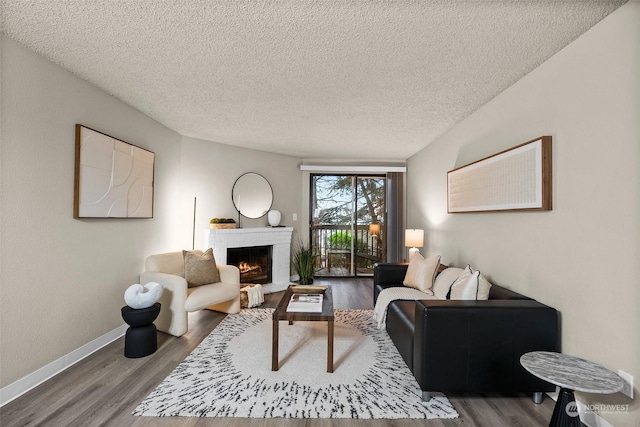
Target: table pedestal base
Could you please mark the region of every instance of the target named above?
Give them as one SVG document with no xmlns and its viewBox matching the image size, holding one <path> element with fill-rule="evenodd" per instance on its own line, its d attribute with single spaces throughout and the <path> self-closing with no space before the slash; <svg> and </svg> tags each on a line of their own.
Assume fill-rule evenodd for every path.
<svg viewBox="0 0 640 427">
<path fill-rule="evenodd" d="M 549 427 L 581 427 L 581 423 L 576 402 L 575 399 L 573 390 L 564 388 L 561 387 L 557 400 L 552 417 L 550 422 Z"/>
<path fill-rule="evenodd" d="M 124 306 L 121 310 L 122 316 L 126 323 L 130 326 L 127 330 L 125 336 L 125 344 L 124 355 L 128 358 L 138 358 L 147 356 L 153 353 L 157 350 L 157 330 L 153 322 L 160 313 L 161 303 L 156 303 L 150 307 L 141 309 L 134 309 L 128 306 Z"/>
</svg>

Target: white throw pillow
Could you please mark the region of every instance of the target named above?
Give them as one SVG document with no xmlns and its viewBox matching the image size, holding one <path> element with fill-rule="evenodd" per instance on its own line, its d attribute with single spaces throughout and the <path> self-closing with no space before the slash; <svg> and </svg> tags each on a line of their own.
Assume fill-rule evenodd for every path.
<svg viewBox="0 0 640 427">
<path fill-rule="evenodd" d="M 479 279 L 480 271 L 472 272 L 470 266 L 466 267 L 462 275 L 458 277 L 451 287 L 451 291 L 450 300 L 476 300 L 479 286 Z"/>
<path fill-rule="evenodd" d="M 433 292 L 435 296 L 439 299 L 446 299 L 448 294 L 451 287 L 458 277 L 464 273 L 464 269 L 453 267 L 449 267 L 442 271 L 436 278 L 433 287 Z"/>
<path fill-rule="evenodd" d="M 428 294 L 433 295 L 432 289 L 435 277 L 440 261 L 440 255 L 433 256 L 426 259 L 418 252 L 411 258 L 403 283 L 405 286 L 417 289 Z"/>
<path fill-rule="evenodd" d="M 478 289 L 477 296 L 476 300 L 488 300 L 490 291 L 492 285 L 485 277 L 480 271 L 479 274 Z M 469 266 L 466 267 L 472 272 L 476 271 Z"/>
<path fill-rule="evenodd" d="M 477 300 L 487 300 L 489 299 L 489 295 L 492 284 L 480 273 L 479 278 L 479 283 L 478 287 Z"/>
</svg>

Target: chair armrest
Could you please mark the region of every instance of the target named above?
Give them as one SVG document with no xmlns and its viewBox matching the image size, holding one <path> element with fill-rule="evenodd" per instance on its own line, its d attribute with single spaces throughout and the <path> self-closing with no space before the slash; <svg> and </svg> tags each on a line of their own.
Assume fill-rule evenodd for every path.
<svg viewBox="0 0 640 427">
<path fill-rule="evenodd" d="M 161 297 L 159 301 L 163 306 L 163 309 L 167 309 L 173 312 L 180 312 L 185 310 L 185 305 L 188 295 L 188 285 L 186 279 L 180 276 L 153 271 L 144 271 L 140 277 L 141 284 L 145 284 L 149 282 L 156 282 L 162 285 L 164 289 Z"/>
<path fill-rule="evenodd" d="M 236 266 L 230 265 L 217 265 L 220 274 L 221 282 L 230 283 L 240 284 L 240 274 L 239 270 Z"/>
<path fill-rule="evenodd" d="M 165 290 L 169 290 L 173 292 L 184 292 L 185 298 L 186 299 L 188 285 L 186 279 L 180 276 L 176 275 L 152 271 L 144 271 L 140 277 L 140 281 L 143 285 L 149 282 L 156 282 L 161 284 Z"/>
<path fill-rule="evenodd" d="M 145 284 L 149 282 L 157 282 L 163 286 L 163 293 L 159 301 L 161 305 L 161 311 L 158 317 L 154 323 L 160 331 L 166 332 L 176 336 L 180 336 L 187 332 L 188 321 L 185 305 L 188 295 L 188 287 L 187 282 L 183 277 L 175 275 L 153 271 L 144 271 L 140 277 L 140 283 Z"/>
</svg>

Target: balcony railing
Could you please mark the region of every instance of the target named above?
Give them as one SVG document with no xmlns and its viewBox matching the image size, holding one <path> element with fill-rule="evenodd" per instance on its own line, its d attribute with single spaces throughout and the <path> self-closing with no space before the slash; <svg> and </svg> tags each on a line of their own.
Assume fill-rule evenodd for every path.
<svg viewBox="0 0 640 427">
<path fill-rule="evenodd" d="M 357 274 L 373 274 L 373 263 L 384 260 L 384 230 L 380 231 L 379 235 L 374 235 L 370 233 L 368 225 L 351 226 L 347 225 L 312 225 L 312 243 L 314 251 L 317 255 L 317 275 L 354 275 L 357 269 Z"/>
</svg>

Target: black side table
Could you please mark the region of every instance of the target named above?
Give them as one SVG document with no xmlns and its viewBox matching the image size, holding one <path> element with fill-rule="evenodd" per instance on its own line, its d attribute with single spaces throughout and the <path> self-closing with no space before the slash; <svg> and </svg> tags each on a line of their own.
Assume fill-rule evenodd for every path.
<svg viewBox="0 0 640 427">
<path fill-rule="evenodd" d="M 161 303 L 156 303 L 150 307 L 141 309 L 135 309 L 128 306 L 122 307 L 121 311 L 124 321 L 130 326 L 127 330 L 125 336 L 125 346 L 124 355 L 128 358 L 138 358 L 147 356 L 153 353 L 157 350 L 157 331 L 156 327 L 153 323 L 159 314 L 161 306 Z"/>
</svg>

